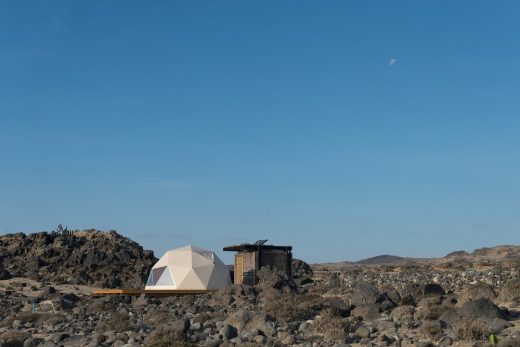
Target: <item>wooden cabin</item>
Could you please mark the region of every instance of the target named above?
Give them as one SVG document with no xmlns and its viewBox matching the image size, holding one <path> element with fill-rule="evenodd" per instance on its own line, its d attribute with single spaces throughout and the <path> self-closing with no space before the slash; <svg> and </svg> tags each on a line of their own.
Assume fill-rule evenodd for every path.
<svg viewBox="0 0 520 347">
<path fill-rule="evenodd" d="M 238 253 L 235 254 L 234 277 L 234 284 L 256 285 L 258 282 L 257 271 L 263 266 L 269 265 L 274 267 L 292 277 L 292 246 L 285 246 L 265 245 L 266 240 L 260 240 L 252 244 L 244 244 L 228 246 L 223 248 L 224 251 L 233 251 Z"/>
</svg>

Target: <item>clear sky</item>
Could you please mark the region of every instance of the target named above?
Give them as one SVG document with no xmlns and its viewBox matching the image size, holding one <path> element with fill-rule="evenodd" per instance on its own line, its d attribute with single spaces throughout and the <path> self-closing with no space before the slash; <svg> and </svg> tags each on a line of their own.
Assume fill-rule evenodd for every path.
<svg viewBox="0 0 520 347">
<path fill-rule="evenodd" d="M 520 242 L 520 3 L 516 1 L 451 1 L 104 1 L 0 1 L 0 233 L 52 230 L 59 222 L 72 228 L 115 229 L 160 254 L 167 249 L 192 244 L 218 251 L 229 244 L 267 239 L 274 244 L 293 244 L 295 256 L 311 262 L 353 260 L 380 254 L 411 256 L 442 256 L 454 250 Z"/>
</svg>

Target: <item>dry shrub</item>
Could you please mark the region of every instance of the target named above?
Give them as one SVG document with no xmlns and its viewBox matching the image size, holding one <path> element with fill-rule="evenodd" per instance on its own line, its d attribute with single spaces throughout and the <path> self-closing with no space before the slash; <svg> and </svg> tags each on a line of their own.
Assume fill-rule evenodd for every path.
<svg viewBox="0 0 520 347">
<path fill-rule="evenodd" d="M 109 301 L 93 300 L 95 301 L 90 302 L 86 309 L 86 314 L 91 315 L 97 314 L 97 313 L 101 312 L 114 311 L 117 307 L 113 302 Z"/>
<path fill-rule="evenodd" d="M 64 316 L 60 314 L 46 314 L 45 316 L 40 319 L 47 325 L 50 326 L 54 326 L 63 322 L 64 320 Z"/>
<path fill-rule="evenodd" d="M 480 340 L 484 339 L 488 336 L 490 332 L 485 320 L 479 318 L 463 316 L 458 321 L 453 324 L 453 330 L 460 339 L 465 340 Z"/>
<path fill-rule="evenodd" d="M 264 306 L 265 313 L 273 320 L 285 323 L 293 321 L 299 321 L 311 319 L 317 314 L 321 308 L 324 299 L 317 295 L 302 295 L 294 296 L 289 294 L 285 294 L 266 302 Z"/>
<path fill-rule="evenodd" d="M 420 334 L 427 338 L 431 339 L 431 340 L 435 341 L 439 340 L 442 335 L 443 331 L 439 324 L 430 321 L 426 321 L 421 325 L 420 330 Z"/>
<path fill-rule="evenodd" d="M 507 304 L 514 306 L 520 305 L 520 280 L 515 280 L 507 283 L 501 288 L 498 298 L 498 301 L 502 303 Z"/>
<path fill-rule="evenodd" d="M 0 328 L 5 328 L 5 327 L 9 328 L 11 327 L 13 322 L 16 319 L 12 316 L 6 316 L 0 323 Z"/>
<path fill-rule="evenodd" d="M 15 319 L 17 319 L 23 322 L 26 322 L 33 323 L 40 320 L 42 316 L 43 315 L 39 313 L 27 312 L 19 312 L 21 313 L 17 314 Z"/>
<path fill-rule="evenodd" d="M 28 334 L 24 332 L 14 331 L 9 331 L 2 333 L 0 336 L 0 345 L 7 347 L 23 347 L 25 341 L 29 338 Z"/>
<path fill-rule="evenodd" d="M 158 325 L 163 324 L 170 321 L 171 319 L 171 315 L 168 309 L 160 309 L 156 310 L 152 310 L 147 312 L 143 317 L 143 321 L 147 324 L 151 326 L 155 326 Z"/>
<path fill-rule="evenodd" d="M 409 305 L 400 306 L 395 308 L 391 313 L 391 317 L 394 323 L 400 326 L 409 328 L 413 328 L 416 324 L 414 317 L 415 307 Z"/>
<path fill-rule="evenodd" d="M 132 330 L 133 328 L 130 319 L 129 315 L 126 313 L 115 312 L 111 317 L 100 322 L 96 327 L 96 331 L 100 332 L 109 331 L 123 332 Z"/>
<path fill-rule="evenodd" d="M 439 318 L 448 308 L 447 306 L 443 306 L 439 305 L 437 306 L 422 306 L 417 308 L 413 318 L 416 320 L 434 320 L 439 319 Z"/>
<path fill-rule="evenodd" d="M 14 320 L 19 320 L 23 322 L 35 323 L 36 322 L 43 322 L 48 325 L 55 325 L 63 321 L 64 317 L 60 314 L 48 313 L 38 313 L 26 312 L 22 312 L 14 316 L 9 316 L 5 318 L 1 323 L 0 321 L 0 327 L 11 327 Z"/>
<path fill-rule="evenodd" d="M 520 346 L 520 337 L 505 337 L 499 341 L 499 345 L 502 347 L 516 347 Z"/>
<path fill-rule="evenodd" d="M 413 317 L 415 312 L 415 307 L 414 307 L 410 305 L 405 305 L 397 307 L 392 311 L 391 316 L 394 321 L 395 322 L 399 322 L 405 317 L 409 316 Z"/>
<path fill-rule="evenodd" d="M 216 317 L 217 317 L 218 314 L 214 312 L 205 312 L 198 315 L 193 318 L 193 323 L 204 323 L 210 321 Z"/>
<path fill-rule="evenodd" d="M 184 337 L 179 331 L 168 326 L 161 326 L 161 327 L 151 332 L 149 336 L 145 339 L 145 345 L 149 347 L 167 347 L 174 346 L 183 347 L 194 346 L 186 341 Z"/>
<path fill-rule="evenodd" d="M 349 325 L 347 320 L 340 317 L 339 312 L 336 310 L 330 308 L 323 310 L 320 314 L 321 319 L 316 319 L 314 323 L 314 329 L 321 335 L 323 335 L 325 341 L 333 343 L 334 342 L 343 342 L 347 336 Z"/>
</svg>

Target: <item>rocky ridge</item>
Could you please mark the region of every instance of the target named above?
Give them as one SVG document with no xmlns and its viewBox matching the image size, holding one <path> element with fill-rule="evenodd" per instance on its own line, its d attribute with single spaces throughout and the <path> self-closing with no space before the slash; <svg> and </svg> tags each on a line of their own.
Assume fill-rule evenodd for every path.
<svg viewBox="0 0 520 347">
<path fill-rule="evenodd" d="M 6 279 L 12 277 L 23 277 L 55 283 L 71 283 L 106 288 L 124 287 L 129 288 L 140 288 L 145 282 L 150 269 L 157 260 L 152 251 L 145 250 L 137 243 L 119 234 L 115 231 L 105 232 L 94 230 L 70 231 L 65 228 L 57 232 L 43 232 L 26 235 L 22 233 L 0 235 L 0 279 Z"/>
</svg>

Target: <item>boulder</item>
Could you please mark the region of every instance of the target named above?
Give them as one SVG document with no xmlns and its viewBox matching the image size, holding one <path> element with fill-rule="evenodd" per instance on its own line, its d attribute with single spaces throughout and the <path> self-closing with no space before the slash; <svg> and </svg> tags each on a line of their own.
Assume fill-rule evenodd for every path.
<svg viewBox="0 0 520 347">
<path fill-rule="evenodd" d="M 292 279 L 288 278 L 286 274 L 282 272 L 277 270 L 277 268 L 270 266 L 263 266 L 257 273 L 258 278 L 258 282 L 257 289 L 262 290 L 268 288 L 273 288 L 280 291 L 285 292 L 292 292 L 296 290 L 296 286 Z"/>
<path fill-rule="evenodd" d="M 356 306 L 368 304 L 374 304 L 380 299 L 380 295 L 377 289 L 371 284 L 367 282 L 361 281 L 355 284 L 353 289 L 353 293 L 351 299 L 351 304 Z"/>
<path fill-rule="evenodd" d="M 487 299 L 479 299 L 475 300 L 469 301 L 462 305 L 459 311 L 464 316 L 472 318 L 481 318 L 487 321 L 494 319 L 500 319 L 507 320 L 508 318 L 506 314 L 497 306 L 494 303 Z"/>
<path fill-rule="evenodd" d="M 229 324 L 224 324 L 220 331 L 220 335 L 222 335 L 225 340 L 230 340 L 238 336 L 238 333 L 236 328 Z"/>
<path fill-rule="evenodd" d="M 265 313 L 263 312 L 252 312 L 249 310 L 239 310 L 226 319 L 225 323 L 226 323 L 237 328 L 238 332 L 245 333 L 255 331 L 260 331 L 263 335 L 270 336 L 274 336 L 276 332 L 275 326 L 273 322 L 269 321 Z"/>
<path fill-rule="evenodd" d="M 309 264 L 302 260 L 297 259 L 293 259 L 292 262 L 292 272 L 293 278 L 298 279 L 305 277 L 310 277 L 314 274 Z"/>
<path fill-rule="evenodd" d="M 467 302 L 480 299 L 486 299 L 491 300 L 496 299 L 497 295 L 491 285 L 483 283 L 481 283 L 470 286 L 464 293 L 460 295 L 458 302 L 460 306 Z"/>
<path fill-rule="evenodd" d="M 0 269 L 0 280 L 4 280 L 11 279 L 11 275 L 9 271 L 5 269 Z"/>
<path fill-rule="evenodd" d="M 344 317 L 348 317 L 350 315 L 351 309 L 350 311 L 350 306 L 344 301 L 340 298 L 327 298 L 322 304 L 323 308 L 329 308 L 333 310 L 338 312 L 340 316 Z"/>
<path fill-rule="evenodd" d="M 420 301 L 422 299 L 431 297 L 447 295 L 446 294 L 444 290 L 439 284 L 435 283 L 425 283 L 427 284 L 422 284 L 415 287 L 414 293 L 414 297 L 416 301 Z"/>
<path fill-rule="evenodd" d="M 357 328 L 354 334 L 360 338 L 369 338 L 370 336 L 370 330 L 366 327 L 362 326 L 358 328 Z"/>
<path fill-rule="evenodd" d="M 356 306 L 352 312 L 352 316 L 357 317 L 355 318 L 360 318 L 365 321 L 372 321 L 377 319 L 380 318 L 382 310 L 380 304 L 362 304 L 364 305 L 360 305 Z"/>
</svg>

